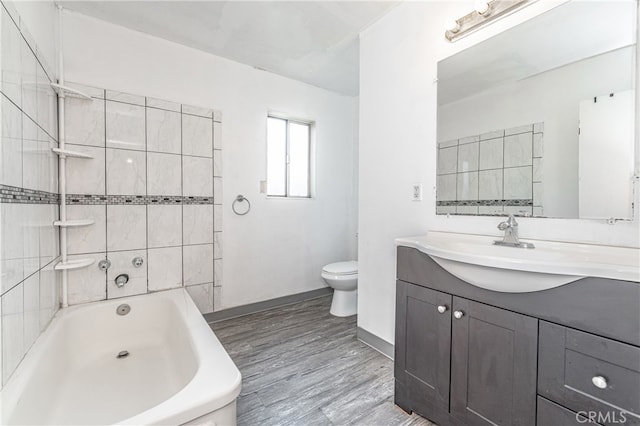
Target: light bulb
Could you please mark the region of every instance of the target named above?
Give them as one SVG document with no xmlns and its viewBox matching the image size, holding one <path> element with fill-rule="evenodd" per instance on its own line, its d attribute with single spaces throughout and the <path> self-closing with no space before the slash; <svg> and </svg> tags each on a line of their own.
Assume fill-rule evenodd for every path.
<svg viewBox="0 0 640 426">
<path fill-rule="evenodd" d="M 452 33 L 456 33 L 460 30 L 460 26 L 457 20 L 450 20 L 445 23 L 445 30 L 450 32 Z"/>
<path fill-rule="evenodd" d="M 477 0 L 475 3 L 475 11 L 479 14 L 484 16 L 488 14 L 490 11 L 490 6 L 488 2 L 484 0 Z"/>
</svg>

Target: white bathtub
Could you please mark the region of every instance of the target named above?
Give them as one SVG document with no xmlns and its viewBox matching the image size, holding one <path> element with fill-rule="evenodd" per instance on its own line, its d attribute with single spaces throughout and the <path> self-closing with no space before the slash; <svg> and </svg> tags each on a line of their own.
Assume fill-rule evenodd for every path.
<svg viewBox="0 0 640 426">
<path fill-rule="evenodd" d="M 95 424 L 236 425 L 235 401 L 240 391 L 241 381 L 240 373 L 184 289 L 173 290 L 77 306 L 59 311 L 48 328 L 36 342 L 1 393 L 2 424 Z M 132 308 L 126 316 L 116 315 L 116 307 L 126 303 Z M 116 358 L 121 351 L 129 351 L 128 357 Z"/>
</svg>

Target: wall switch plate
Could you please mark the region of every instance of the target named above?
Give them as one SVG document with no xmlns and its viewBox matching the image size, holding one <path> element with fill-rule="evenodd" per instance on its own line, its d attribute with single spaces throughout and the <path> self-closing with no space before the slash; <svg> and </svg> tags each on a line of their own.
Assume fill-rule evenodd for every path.
<svg viewBox="0 0 640 426">
<path fill-rule="evenodd" d="M 415 201 L 422 201 L 422 184 L 420 183 L 415 183 L 413 184 L 412 185 L 412 200 Z"/>
</svg>

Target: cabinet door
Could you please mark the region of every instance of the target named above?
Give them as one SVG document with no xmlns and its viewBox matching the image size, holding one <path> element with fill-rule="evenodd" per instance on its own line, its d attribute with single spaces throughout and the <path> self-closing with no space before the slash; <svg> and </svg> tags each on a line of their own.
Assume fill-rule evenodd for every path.
<svg viewBox="0 0 640 426">
<path fill-rule="evenodd" d="M 518 314 L 454 296 L 453 303 L 452 356 L 451 377 L 451 413 L 464 425 L 534 425 L 536 416 L 537 325 L 537 319 Z"/>
<path fill-rule="evenodd" d="M 450 356 L 451 332 L 451 304 L 452 296 L 408 283 L 397 281 L 396 310 L 395 379 L 402 383 L 410 400 L 418 402 L 410 408 L 428 416 L 421 407 L 416 409 L 415 405 L 431 407 L 449 411 Z"/>
</svg>

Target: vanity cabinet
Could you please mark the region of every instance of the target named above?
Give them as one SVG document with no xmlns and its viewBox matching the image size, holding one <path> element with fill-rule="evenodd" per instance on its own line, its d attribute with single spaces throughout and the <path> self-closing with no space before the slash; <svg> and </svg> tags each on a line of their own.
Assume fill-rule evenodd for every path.
<svg viewBox="0 0 640 426">
<path fill-rule="evenodd" d="M 554 426 L 588 424 L 616 425 L 640 425 L 640 348 L 637 344 L 637 329 L 640 318 L 640 283 L 586 278 L 558 288 L 532 293 L 500 293 L 475 287 L 451 275 L 425 254 L 411 248 L 399 247 L 396 311 L 395 374 L 395 403 L 406 411 L 415 412 L 441 425 L 523 425 Z M 597 303 L 591 302 L 597 294 Z"/>
</svg>

